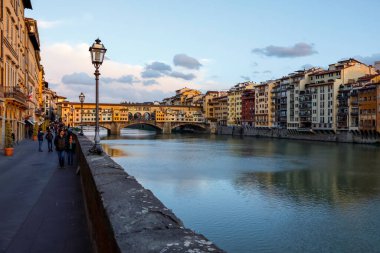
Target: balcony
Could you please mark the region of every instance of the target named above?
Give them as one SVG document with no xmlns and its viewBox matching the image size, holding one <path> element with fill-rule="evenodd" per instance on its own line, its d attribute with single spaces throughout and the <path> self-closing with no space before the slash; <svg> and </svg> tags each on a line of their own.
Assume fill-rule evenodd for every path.
<svg viewBox="0 0 380 253">
<path fill-rule="evenodd" d="M 15 102 L 15 104 L 19 105 L 20 107 L 27 108 L 27 96 L 21 91 L 19 87 L 15 87 L 7 86 L 6 85 L 4 95 L 5 99 Z"/>
</svg>

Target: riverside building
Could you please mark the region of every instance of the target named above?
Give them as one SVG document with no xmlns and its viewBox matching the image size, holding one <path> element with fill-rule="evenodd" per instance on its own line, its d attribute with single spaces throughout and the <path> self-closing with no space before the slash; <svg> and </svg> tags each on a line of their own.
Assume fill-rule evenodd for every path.
<svg viewBox="0 0 380 253">
<path fill-rule="evenodd" d="M 242 109 L 242 95 L 245 89 L 253 89 L 255 83 L 251 82 L 245 82 L 243 83 L 239 83 L 234 86 L 227 92 L 228 98 L 228 116 L 227 125 L 231 126 L 240 125 L 241 125 Z"/>
<path fill-rule="evenodd" d="M 330 64 L 328 70 L 324 70 L 313 73 L 310 76 L 310 82 L 306 86 L 306 90 L 311 94 L 312 102 L 312 111 L 311 126 L 314 131 L 330 132 L 335 133 L 338 127 L 337 117 L 338 115 L 338 92 L 340 85 L 346 85 L 355 82 L 360 77 L 366 75 L 375 73 L 375 69 L 371 66 L 369 66 L 354 59 L 347 59 L 349 60 L 340 61 L 334 64 Z"/>
<path fill-rule="evenodd" d="M 39 35 L 37 27 L 37 21 L 30 18 L 25 18 L 24 13 L 25 9 L 32 9 L 32 5 L 30 0 L 6 0 L 1 2 L 0 18 L 1 40 L 1 54 L 0 69 L 1 73 L 0 96 L 0 147 L 4 146 L 5 122 L 9 120 L 13 132 L 18 140 L 25 138 L 26 127 L 30 127 L 37 122 L 43 121 L 42 104 L 42 90 L 44 79 L 44 72 L 41 64 Z"/>
<path fill-rule="evenodd" d="M 271 101 L 273 100 L 272 91 L 275 85 L 275 81 L 267 81 L 254 86 L 255 92 L 255 110 L 254 123 L 256 128 L 273 128 L 273 117 L 275 116 L 274 112 L 275 108 L 274 109 L 275 104 Z"/>
</svg>

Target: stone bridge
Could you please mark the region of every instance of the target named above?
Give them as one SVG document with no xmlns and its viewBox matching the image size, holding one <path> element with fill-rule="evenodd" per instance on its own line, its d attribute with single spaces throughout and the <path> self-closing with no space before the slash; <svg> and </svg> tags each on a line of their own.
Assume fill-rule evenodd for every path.
<svg viewBox="0 0 380 253">
<path fill-rule="evenodd" d="M 201 129 L 207 132 L 211 129 L 206 123 L 198 122 L 157 122 L 153 120 L 131 120 L 133 121 L 119 122 L 104 122 L 100 121 L 99 126 L 104 128 L 108 130 L 108 135 L 115 135 L 119 134 L 121 129 L 136 125 L 147 125 L 151 126 L 155 128 L 164 134 L 171 134 L 172 130 L 178 127 L 185 126 L 193 127 Z M 96 122 L 83 122 L 83 126 L 94 126 Z M 80 127 L 80 124 L 76 125 Z"/>
</svg>

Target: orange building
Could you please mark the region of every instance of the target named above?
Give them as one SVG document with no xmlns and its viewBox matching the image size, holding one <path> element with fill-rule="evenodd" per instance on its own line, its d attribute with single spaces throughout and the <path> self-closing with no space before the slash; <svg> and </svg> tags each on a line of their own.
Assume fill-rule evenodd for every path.
<svg viewBox="0 0 380 253">
<path fill-rule="evenodd" d="M 377 100 L 377 86 L 379 85 L 373 84 L 368 84 L 358 90 L 359 123 L 359 131 L 376 131 L 376 125 L 377 107 L 378 103 Z"/>
</svg>

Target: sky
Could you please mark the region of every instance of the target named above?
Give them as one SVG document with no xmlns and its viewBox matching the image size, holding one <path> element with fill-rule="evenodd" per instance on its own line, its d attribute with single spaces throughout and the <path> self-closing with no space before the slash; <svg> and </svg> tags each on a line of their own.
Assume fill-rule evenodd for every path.
<svg viewBox="0 0 380 253">
<path fill-rule="evenodd" d="M 99 90 L 100 101 L 109 103 L 161 101 L 163 98 L 173 96 L 176 90 L 185 87 L 198 89 L 204 92 L 211 90 L 226 90 L 240 82 L 248 81 L 259 82 L 279 78 L 295 71 L 313 66 L 328 68 L 328 65 L 347 58 L 355 58 L 365 63 L 373 65 L 375 60 L 380 60 L 380 34 L 378 30 L 378 12 L 380 8 L 380 1 L 376 0 L 317 0 L 228 0 L 79 0 L 31 0 L 33 9 L 26 11 L 25 16 L 36 19 L 40 37 L 42 62 L 49 87 L 72 102 L 78 102 L 78 96 L 82 91 L 86 96 L 86 102 L 94 102 L 95 94 L 94 67 L 91 63 L 89 48 L 96 38 L 100 38 L 107 50 L 105 60 L 100 68 L 101 77 Z"/>
</svg>

